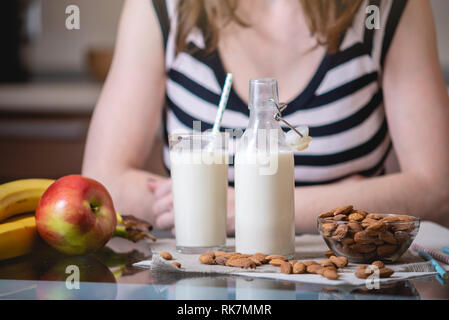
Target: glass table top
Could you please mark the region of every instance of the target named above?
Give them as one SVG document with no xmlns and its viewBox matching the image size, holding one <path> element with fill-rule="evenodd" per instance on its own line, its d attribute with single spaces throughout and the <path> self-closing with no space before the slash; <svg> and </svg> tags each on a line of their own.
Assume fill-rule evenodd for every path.
<svg viewBox="0 0 449 320">
<path fill-rule="evenodd" d="M 160 274 L 132 266 L 134 262 L 151 258 L 151 249 L 147 242 L 141 242 L 136 244 L 123 239 L 114 238 L 102 249 L 93 255 L 77 257 L 65 256 L 42 244 L 31 254 L 21 257 L 0 262 L 0 299 L 27 299 L 31 300 L 64 299 L 79 299 L 83 300 L 102 299 L 138 300 L 142 299 L 157 300 L 175 299 L 188 300 L 350 300 L 395 299 L 417 300 L 426 299 L 449 299 L 449 286 L 438 281 L 434 276 L 417 280 L 398 282 L 381 286 L 380 289 L 352 288 L 344 288 L 266 279 L 231 276 L 199 277 L 183 276 L 166 273 Z M 70 278 L 73 264 L 78 267 L 80 279 L 79 288 L 74 285 Z"/>
</svg>

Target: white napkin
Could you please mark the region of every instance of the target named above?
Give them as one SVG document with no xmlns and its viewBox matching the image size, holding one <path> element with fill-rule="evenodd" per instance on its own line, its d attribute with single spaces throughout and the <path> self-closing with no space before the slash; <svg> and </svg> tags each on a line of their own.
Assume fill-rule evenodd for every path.
<svg viewBox="0 0 449 320">
<path fill-rule="evenodd" d="M 151 268 L 153 272 L 171 272 L 179 274 L 191 275 L 200 274 L 229 274 L 248 277 L 259 278 L 267 278 L 298 282 L 322 284 L 322 285 L 355 286 L 366 286 L 367 280 L 358 278 L 353 274 L 358 264 L 350 264 L 343 269 L 339 270 L 339 280 L 329 280 L 319 275 L 311 274 L 284 274 L 280 272 L 280 268 L 269 265 L 264 265 L 260 266 L 255 269 L 242 269 L 217 265 L 205 265 L 200 263 L 199 259 L 199 255 L 191 254 L 182 254 L 176 252 L 174 239 L 158 239 L 156 243 L 151 243 L 153 254 L 152 261 L 148 260 L 135 263 L 134 266 L 145 268 Z M 436 274 L 433 270 L 429 262 L 425 262 L 409 250 L 395 263 L 387 266 L 396 271 L 391 278 L 379 279 L 379 284 L 410 279 L 432 276 Z M 327 258 L 322 254 L 329 249 L 320 235 L 302 235 L 296 237 L 296 254 L 295 259 L 300 261 L 309 260 L 314 260 L 319 261 Z M 419 239 L 424 239 L 422 243 L 428 245 L 433 242 L 435 229 L 442 228 L 449 236 L 449 230 L 436 224 L 429 222 L 422 222 L 419 233 Z M 158 255 L 162 251 L 167 251 L 171 253 L 173 257 L 173 261 L 166 261 Z M 228 239 L 227 247 L 233 252 L 234 239 Z M 181 263 L 181 269 L 170 264 L 174 261 Z M 372 283 L 374 279 L 369 279 L 368 281 Z M 449 239 L 447 235 L 445 239 Z"/>
</svg>

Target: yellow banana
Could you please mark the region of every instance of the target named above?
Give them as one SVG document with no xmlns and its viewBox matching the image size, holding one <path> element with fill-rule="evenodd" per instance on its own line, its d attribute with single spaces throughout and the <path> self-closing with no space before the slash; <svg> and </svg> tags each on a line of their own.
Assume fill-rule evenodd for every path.
<svg viewBox="0 0 449 320">
<path fill-rule="evenodd" d="M 15 215 L 28 212 L 34 212 L 42 195 L 45 191 L 54 181 L 50 179 L 23 179 L 5 183 L 0 186 L 0 222 Z"/>
<path fill-rule="evenodd" d="M 0 260 L 12 258 L 26 254 L 30 252 L 35 244 L 37 239 L 37 232 L 34 214 L 27 214 L 20 216 L 14 217 L 0 224 Z"/>
</svg>

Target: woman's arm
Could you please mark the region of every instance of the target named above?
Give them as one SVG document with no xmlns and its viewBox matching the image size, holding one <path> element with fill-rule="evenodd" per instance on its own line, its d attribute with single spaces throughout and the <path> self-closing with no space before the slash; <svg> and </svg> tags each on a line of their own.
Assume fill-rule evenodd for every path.
<svg viewBox="0 0 449 320">
<path fill-rule="evenodd" d="M 84 157 L 82 173 L 102 182 L 112 194 L 117 210 L 124 213 L 131 214 L 153 221 L 151 206 L 153 200 L 146 183 L 150 177 L 160 178 L 142 170 L 155 138 L 160 122 L 165 93 L 165 79 L 164 56 L 161 32 L 151 1 L 127 0 L 124 6 L 119 29 L 113 62 L 91 121 Z"/>
<path fill-rule="evenodd" d="M 316 232 L 316 217 L 321 212 L 340 205 L 351 204 L 358 208 L 373 212 L 396 212 L 407 213 L 444 224 L 449 226 L 449 99 L 440 69 L 437 53 L 434 27 L 431 8 L 428 1 L 409 1 L 399 25 L 386 59 L 384 71 L 382 79 L 386 112 L 391 136 L 398 156 L 401 169 L 400 173 L 354 182 L 296 189 L 296 230 L 300 232 Z"/>
</svg>

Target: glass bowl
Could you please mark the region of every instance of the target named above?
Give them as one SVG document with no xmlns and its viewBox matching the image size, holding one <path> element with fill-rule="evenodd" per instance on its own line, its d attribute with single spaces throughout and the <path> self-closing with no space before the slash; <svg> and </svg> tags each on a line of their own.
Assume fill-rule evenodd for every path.
<svg viewBox="0 0 449 320">
<path fill-rule="evenodd" d="M 398 260 L 409 247 L 418 233 L 420 222 L 419 218 L 407 215 L 367 213 L 360 210 L 353 210 L 345 214 L 334 215 L 323 217 L 324 214 L 318 217 L 318 229 L 330 249 L 338 256 L 346 256 L 350 262 L 357 263 L 369 263 L 378 260 L 388 263 L 392 263 Z"/>
</svg>

